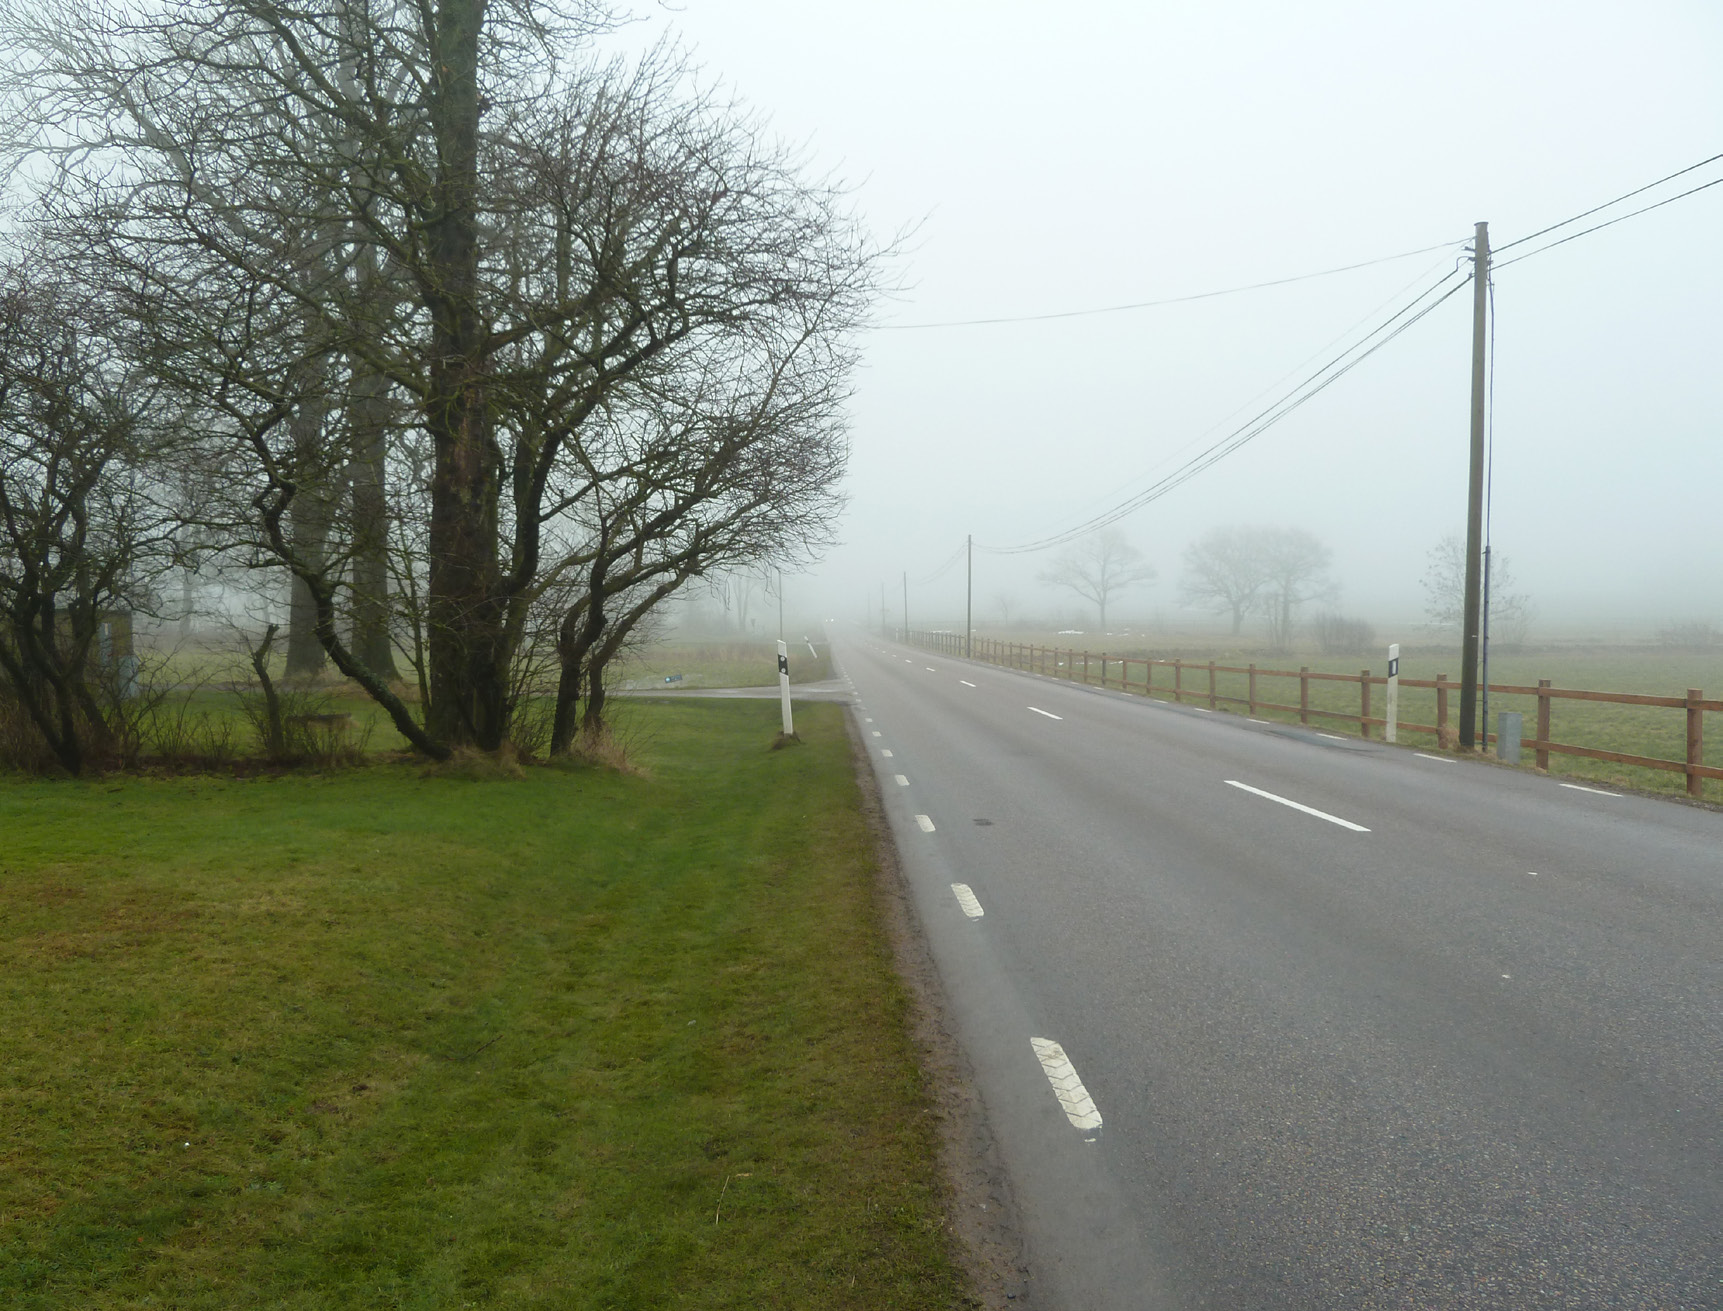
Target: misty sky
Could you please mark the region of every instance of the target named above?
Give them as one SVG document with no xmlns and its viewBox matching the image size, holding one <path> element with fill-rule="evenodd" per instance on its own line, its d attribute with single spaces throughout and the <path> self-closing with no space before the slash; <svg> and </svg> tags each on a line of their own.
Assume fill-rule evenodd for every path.
<svg viewBox="0 0 1723 1311">
<path fill-rule="evenodd" d="M 1190 293 L 1304 273 L 1468 237 L 1481 219 L 1499 246 L 1723 149 L 1723 4 L 1133 3 L 1070 5 L 874 1 L 837 7 L 775 0 L 686 0 L 649 11 L 616 47 L 675 33 L 708 73 L 754 105 L 821 170 L 853 180 L 858 207 L 880 236 L 915 229 L 858 378 L 845 541 L 798 591 L 822 596 L 832 613 L 854 618 L 885 581 L 895 616 L 900 573 L 929 574 L 964 538 L 1006 546 L 1062 529 L 1130 494 L 1232 425 L 1222 423 L 1355 323 L 1435 280 L 1457 252 L 1439 252 L 1292 286 L 1192 304 L 1051 322 L 900 331 L 889 325 L 1081 309 Z M 1493 536 L 1550 630 L 1654 627 L 1673 618 L 1723 620 L 1723 553 L 1717 548 L 1723 414 L 1723 186 L 1499 271 Z M 1341 607 L 1391 627 L 1420 620 L 1426 553 L 1441 535 L 1464 529 L 1471 301 L 1464 291 L 1277 428 L 1121 526 L 1160 567 L 1160 580 L 1116 607 L 1122 616 L 1176 613 L 1181 550 L 1211 526 L 1263 522 L 1308 528 L 1333 547 Z M 1047 609 L 1054 595 L 1033 581 L 1045 558 L 977 556 L 977 618 L 1000 592 Z M 961 615 L 962 569 L 911 592 L 912 620 Z"/>
</svg>

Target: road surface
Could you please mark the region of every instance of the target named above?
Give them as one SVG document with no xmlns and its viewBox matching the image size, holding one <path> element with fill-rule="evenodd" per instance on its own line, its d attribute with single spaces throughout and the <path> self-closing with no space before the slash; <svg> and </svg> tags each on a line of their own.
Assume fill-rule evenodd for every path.
<svg viewBox="0 0 1723 1311">
<path fill-rule="evenodd" d="M 838 649 L 930 947 L 1019 1202 L 1032 1275 L 1028 1304 L 1064 1311 L 1122 1308 L 1720 1308 L 1723 1294 L 1723 814 L 1667 802 L 1565 787 L 1553 779 L 1075 686 L 853 636 Z"/>
</svg>

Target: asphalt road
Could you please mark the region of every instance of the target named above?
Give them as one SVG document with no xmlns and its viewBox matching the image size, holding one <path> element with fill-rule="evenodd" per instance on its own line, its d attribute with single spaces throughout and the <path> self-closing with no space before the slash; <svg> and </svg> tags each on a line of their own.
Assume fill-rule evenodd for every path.
<svg viewBox="0 0 1723 1311">
<path fill-rule="evenodd" d="M 1036 1307 L 1089 1311 L 1117 1308 L 1719 1308 L 1723 1294 L 1723 815 L 1668 802 L 1576 790 L 1551 779 L 1095 690 L 900 648 L 857 633 L 838 647 L 936 965 L 1021 1207 Z"/>
</svg>

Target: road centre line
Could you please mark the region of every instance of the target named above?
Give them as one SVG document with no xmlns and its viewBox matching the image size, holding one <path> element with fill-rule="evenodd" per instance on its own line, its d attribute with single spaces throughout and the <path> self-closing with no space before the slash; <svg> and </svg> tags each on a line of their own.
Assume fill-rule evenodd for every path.
<svg viewBox="0 0 1723 1311">
<path fill-rule="evenodd" d="M 951 888 L 960 906 L 968 917 L 972 919 L 982 918 L 985 912 L 969 886 L 962 883 L 952 883 Z"/>
<path fill-rule="evenodd" d="M 1570 783 L 1559 783 L 1560 787 L 1566 788 L 1608 797 L 1620 797 L 1622 794 Z"/>
<path fill-rule="evenodd" d="M 1294 809 L 1356 832 L 1372 832 L 1368 828 L 1350 821 L 1279 795 L 1252 786 L 1236 780 L 1224 780 L 1228 785 Z"/>
<path fill-rule="evenodd" d="M 1031 1037 L 1031 1044 L 1061 1106 L 1071 1124 L 1092 1141 L 1096 1139 L 1102 1126 L 1102 1118 L 1061 1045 L 1053 1040 Z"/>
<path fill-rule="evenodd" d="M 917 814 L 915 817 L 916 822 L 923 832 L 931 833 L 935 831 L 935 826 L 930 817 L 924 814 Z"/>
<path fill-rule="evenodd" d="M 1439 756 L 1421 752 L 1412 753 L 1417 757 L 1442 763 L 1457 763 L 1457 758 L 1453 757 Z"/>
<path fill-rule="evenodd" d="M 1055 720 L 1062 720 L 1063 717 L 1030 705 L 1028 709 L 1036 713 Z"/>
<path fill-rule="evenodd" d="M 938 672 L 935 668 L 931 667 L 924 667 L 926 672 Z"/>
<path fill-rule="evenodd" d="M 906 776 L 897 773 L 894 777 L 895 782 L 900 786 L 909 786 L 909 781 Z"/>
<path fill-rule="evenodd" d="M 966 680 L 959 679 L 959 681 L 962 685 L 976 689 L 977 685 Z"/>
</svg>

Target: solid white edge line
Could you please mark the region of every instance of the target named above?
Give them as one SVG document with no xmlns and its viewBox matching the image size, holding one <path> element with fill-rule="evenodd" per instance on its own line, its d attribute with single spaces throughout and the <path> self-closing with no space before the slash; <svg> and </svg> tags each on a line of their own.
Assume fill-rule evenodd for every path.
<svg viewBox="0 0 1723 1311">
<path fill-rule="evenodd" d="M 906 776 L 897 773 L 894 777 L 895 782 L 900 786 L 909 786 L 909 781 Z"/>
<path fill-rule="evenodd" d="M 1062 720 L 1063 717 L 1046 711 L 1033 706 L 1026 707 L 1033 712 L 1055 720 Z"/>
<path fill-rule="evenodd" d="M 923 832 L 931 833 L 935 831 L 935 826 L 930 817 L 924 814 L 917 814 L 915 817 L 916 822 Z"/>
<path fill-rule="evenodd" d="M 1356 832 L 1372 832 L 1369 828 L 1279 795 L 1252 786 L 1236 780 L 1228 779 L 1226 783 L 1231 786 L 1324 820 Z"/>
<path fill-rule="evenodd" d="M 1073 1127 L 1082 1131 L 1091 1142 L 1098 1134 L 1104 1121 L 1061 1045 L 1055 1041 L 1031 1036 L 1031 1044 L 1061 1107 Z"/>
<path fill-rule="evenodd" d="M 1457 763 L 1457 758 L 1453 757 L 1439 756 L 1421 752 L 1412 753 L 1417 757 L 1442 763 Z"/>
<path fill-rule="evenodd" d="M 969 886 L 962 883 L 952 883 L 951 888 L 961 908 L 969 918 L 974 919 L 983 917 L 985 912 Z"/>
<path fill-rule="evenodd" d="M 1623 794 L 1603 790 L 1570 783 L 1561 783 L 1557 786 L 1570 789 L 1608 797 L 1621 797 Z"/>
</svg>

